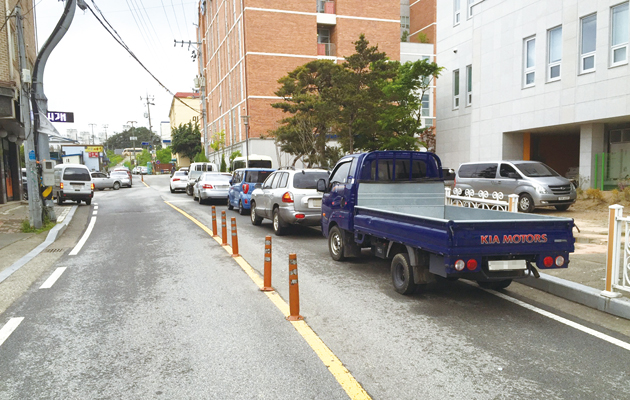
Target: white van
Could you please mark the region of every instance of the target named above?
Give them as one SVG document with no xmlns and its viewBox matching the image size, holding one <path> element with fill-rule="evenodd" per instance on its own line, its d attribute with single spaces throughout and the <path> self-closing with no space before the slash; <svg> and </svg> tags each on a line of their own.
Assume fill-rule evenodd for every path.
<svg viewBox="0 0 630 400">
<path fill-rule="evenodd" d="M 89 170 L 85 165 L 79 164 L 60 164 L 54 167 L 54 179 L 53 196 L 56 198 L 57 204 L 61 205 L 66 200 L 76 201 L 78 205 L 82 200 L 89 206 L 94 195 L 94 184 Z"/>
<path fill-rule="evenodd" d="M 188 180 L 186 189 L 186 193 L 191 196 L 193 195 L 193 187 L 197 179 L 205 172 L 219 172 L 218 164 L 207 162 L 195 162 L 190 165 L 188 171 Z"/>
</svg>

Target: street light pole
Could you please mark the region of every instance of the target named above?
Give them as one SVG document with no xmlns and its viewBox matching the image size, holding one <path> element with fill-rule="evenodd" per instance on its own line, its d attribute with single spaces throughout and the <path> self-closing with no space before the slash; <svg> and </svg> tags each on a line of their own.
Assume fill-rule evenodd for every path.
<svg viewBox="0 0 630 400">
<path fill-rule="evenodd" d="M 249 120 L 250 116 L 249 115 L 245 115 L 240 117 L 242 118 L 245 126 L 246 137 L 245 144 L 245 158 L 246 168 L 249 168 L 249 159 L 248 161 L 249 155 L 248 145 L 249 133 Z"/>
<path fill-rule="evenodd" d="M 130 136 L 130 140 L 132 140 L 133 145 L 132 149 L 133 157 L 133 165 L 135 168 L 136 164 L 136 158 L 135 145 L 135 141 L 137 138 L 135 135 L 134 136 Z M 135 129 L 134 124 L 138 122 L 136 121 L 126 121 L 132 125 L 131 131 L 135 133 Z"/>
</svg>

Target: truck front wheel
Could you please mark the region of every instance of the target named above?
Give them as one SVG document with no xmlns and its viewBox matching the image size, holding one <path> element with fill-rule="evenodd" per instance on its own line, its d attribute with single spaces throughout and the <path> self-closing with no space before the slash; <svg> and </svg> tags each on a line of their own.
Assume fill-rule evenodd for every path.
<svg viewBox="0 0 630 400">
<path fill-rule="evenodd" d="M 408 254 L 404 253 L 399 253 L 394 256 L 391 265 L 391 271 L 393 284 L 396 291 L 401 294 L 406 295 L 411 294 L 416 291 L 418 285 L 414 283 L 413 267 L 411 267 Z"/>
<path fill-rule="evenodd" d="M 334 226 L 329 232 L 328 241 L 328 245 L 330 254 L 332 259 L 336 261 L 342 261 L 345 259 L 344 252 L 344 244 L 343 235 L 340 228 L 338 226 Z"/>
</svg>

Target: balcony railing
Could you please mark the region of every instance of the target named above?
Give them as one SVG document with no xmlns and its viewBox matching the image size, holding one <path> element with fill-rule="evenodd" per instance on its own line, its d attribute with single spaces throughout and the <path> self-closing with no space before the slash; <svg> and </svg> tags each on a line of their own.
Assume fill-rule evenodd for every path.
<svg viewBox="0 0 630 400">
<path fill-rule="evenodd" d="M 317 2 L 317 13 L 335 14 L 335 2 L 333 1 L 319 0 Z"/>
<path fill-rule="evenodd" d="M 336 47 L 334 43 L 318 43 L 317 45 L 318 55 L 325 56 L 336 56 Z"/>
</svg>

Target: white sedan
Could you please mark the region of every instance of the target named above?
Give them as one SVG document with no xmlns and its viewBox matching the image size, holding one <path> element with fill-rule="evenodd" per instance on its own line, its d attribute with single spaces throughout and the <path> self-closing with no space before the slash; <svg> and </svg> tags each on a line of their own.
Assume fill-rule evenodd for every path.
<svg viewBox="0 0 630 400">
<path fill-rule="evenodd" d="M 193 187 L 193 201 L 199 200 L 199 204 L 203 204 L 207 200 L 218 200 L 225 204 L 230 186 L 231 174 L 227 173 L 213 172 L 205 172 L 196 181 Z"/>
<path fill-rule="evenodd" d="M 188 179 L 188 171 L 176 171 L 170 179 L 170 190 L 172 194 L 176 191 L 185 191 Z"/>
</svg>

